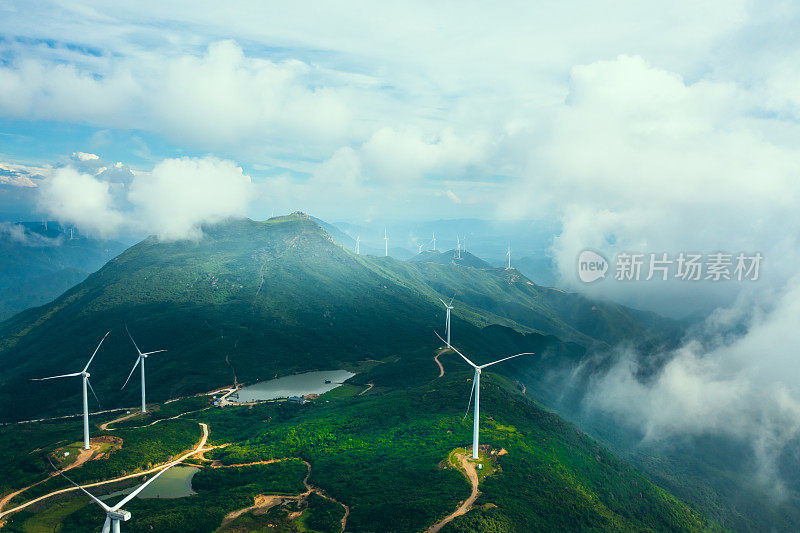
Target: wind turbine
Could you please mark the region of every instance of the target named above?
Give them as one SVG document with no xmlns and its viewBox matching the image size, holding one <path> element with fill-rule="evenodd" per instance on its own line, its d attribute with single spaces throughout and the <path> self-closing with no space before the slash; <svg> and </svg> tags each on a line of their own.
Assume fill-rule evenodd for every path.
<svg viewBox="0 0 800 533">
<path fill-rule="evenodd" d="M 455 351 L 459 355 L 470 365 L 475 369 L 472 389 L 470 397 L 470 402 L 474 393 L 475 400 L 475 406 L 473 426 L 473 444 L 472 459 L 478 459 L 479 437 L 480 394 L 480 377 L 483 369 L 498 363 L 517 357 L 524 355 L 535 355 L 532 353 L 520 353 L 507 357 L 482 365 L 476 365 L 459 351 L 448 343 L 448 347 Z M 445 340 L 435 332 L 434 332 L 439 339 L 443 341 Z M 469 411 L 469 403 L 467 408 Z"/>
<path fill-rule="evenodd" d="M 433 246 L 433 251 L 436 251 L 436 242 L 435 231 L 433 234 L 433 240 L 432 238 Z"/>
<path fill-rule="evenodd" d="M 163 349 L 145 353 L 142 353 L 135 342 L 126 325 L 125 329 L 134 345 L 138 353 L 137 359 L 129 375 L 121 389 L 124 389 L 131 377 L 138 364 L 140 366 L 141 374 L 141 385 L 142 405 L 141 412 L 146 414 L 145 385 L 145 360 L 148 356 L 153 354 L 168 351 Z"/>
<path fill-rule="evenodd" d="M 145 488 L 162 474 L 181 461 L 175 461 L 167 466 L 142 484 L 113 507 L 109 506 L 104 502 L 90 493 L 84 488 L 73 481 L 62 472 L 57 470 L 59 474 L 90 497 L 96 503 L 106 512 L 106 519 L 102 529 L 102 533 L 120 533 L 120 523 L 131 519 L 131 513 L 122 509 L 123 506 L 134 498 Z"/>
<path fill-rule="evenodd" d="M 84 429 L 84 449 L 90 449 L 89 430 L 89 414 L 88 407 L 87 384 L 99 405 L 99 401 L 89 381 L 90 373 L 87 371 L 95 356 L 106 338 L 110 334 L 109 330 L 101 340 L 88 362 L 82 371 L 74 373 L 43 378 L 36 378 L 32 381 L 41 381 L 61 378 L 82 376 L 82 382 L 83 415 Z"/>
<path fill-rule="evenodd" d="M 418 244 L 418 253 L 420 254 L 422 253 L 424 244 Z"/>
<path fill-rule="evenodd" d="M 457 234 L 457 259 L 461 259 L 461 241 L 459 236 Z"/>
<path fill-rule="evenodd" d="M 453 308 L 452 303 L 454 298 L 453 296 L 448 304 L 440 298 L 440 300 L 446 309 L 446 335 L 447 339 L 446 342 L 447 346 L 450 347 L 451 327 L 451 311 Z"/>
<path fill-rule="evenodd" d="M 355 250 L 356 255 L 359 255 L 360 251 L 360 236 L 361 235 L 357 236 Z"/>
<path fill-rule="evenodd" d="M 388 234 L 386 228 L 385 229 L 385 234 L 384 238 L 385 242 L 385 256 L 388 257 Z"/>
<path fill-rule="evenodd" d="M 510 244 L 508 246 L 507 253 L 508 263 L 508 267 L 506 268 L 510 269 L 511 267 L 511 253 Z"/>
</svg>

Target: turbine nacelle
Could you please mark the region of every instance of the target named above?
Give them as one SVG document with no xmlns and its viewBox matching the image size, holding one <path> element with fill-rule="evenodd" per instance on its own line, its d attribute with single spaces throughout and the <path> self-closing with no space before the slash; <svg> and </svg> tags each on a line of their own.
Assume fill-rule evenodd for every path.
<svg viewBox="0 0 800 533">
<path fill-rule="evenodd" d="M 107 513 L 108 517 L 113 520 L 126 521 L 130 520 L 131 517 L 131 513 L 125 510 L 119 509 L 121 510 L 111 511 Z"/>
</svg>

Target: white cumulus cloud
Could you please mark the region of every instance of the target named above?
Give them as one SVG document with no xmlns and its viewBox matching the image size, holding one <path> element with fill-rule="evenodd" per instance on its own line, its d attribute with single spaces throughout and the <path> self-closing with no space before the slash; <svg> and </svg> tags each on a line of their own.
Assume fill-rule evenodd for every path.
<svg viewBox="0 0 800 533">
<path fill-rule="evenodd" d="M 74 225 L 83 233 L 106 237 L 114 236 L 122 232 L 155 234 L 163 240 L 196 239 L 202 235 L 201 224 L 218 222 L 228 217 L 243 216 L 254 194 L 250 178 L 233 162 L 208 156 L 201 158 L 189 158 L 167 159 L 157 164 L 151 172 L 132 172 L 124 166 L 113 164 L 99 172 L 86 173 L 69 166 L 58 168 L 39 186 L 38 209 L 62 222 Z M 93 167 L 103 161 L 92 159 Z"/>
<path fill-rule="evenodd" d="M 187 238 L 198 238 L 201 234 L 201 224 L 217 222 L 227 217 L 242 216 L 252 198 L 251 179 L 233 162 L 210 157 L 200 159 L 183 158 L 165 160 L 156 165 L 151 173 L 138 175 L 131 184 L 128 200 L 134 205 L 134 218 L 140 221 L 147 231 L 167 240 Z"/>
</svg>

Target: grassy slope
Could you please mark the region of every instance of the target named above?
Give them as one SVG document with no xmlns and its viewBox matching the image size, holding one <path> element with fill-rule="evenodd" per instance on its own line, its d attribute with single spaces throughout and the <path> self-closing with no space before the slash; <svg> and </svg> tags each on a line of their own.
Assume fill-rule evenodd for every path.
<svg viewBox="0 0 800 533">
<path fill-rule="evenodd" d="M 248 382 L 304 370 L 330 368 L 367 359 L 390 359 L 403 352 L 405 360 L 393 370 L 377 370 L 387 381 L 400 378 L 403 365 L 412 366 L 428 356 L 433 327 L 441 328 L 442 312 L 438 297 L 457 292 L 465 298 L 455 314 L 454 325 L 464 346 L 488 346 L 490 342 L 504 348 L 536 350 L 561 344 L 556 339 L 532 333 L 537 331 L 587 343 L 594 341 L 571 325 L 544 290 L 531 284 L 514 271 L 486 270 L 354 255 L 340 247 L 317 225 L 301 214 L 263 221 L 237 220 L 208 228 L 202 240 L 161 243 L 152 238 L 135 245 L 51 304 L 21 313 L 0 325 L 0 358 L 6 370 L 0 378 L 0 419 L 34 417 L 48 411 L 73 412 L 79 410 L 78 384 L 66 379 L 34 384 L 28 378 L 79 370 L 105 330 L 114 330 L 91 368 L 92 380 L 105 406 L 136 404 L 137 386 L 118 391 L 135 354 L 122 329 L 127 322 L 143 349 L 167 348 L 168 352 L 148 359 L 148 393 L 154 401 L 209 389 L 234 381 Z M 606 331 L 606 321 L 626 335 L 640 333 L 635 317 L 609 306 L 608 317 L 588 319 L 588 327 Z M 564 304 L 564 313 L 587 314 L 590 303 Z M 16 402 L 15 398 L 47 394 L 49 402 Z M 484 331 L 479 328 L 496 323 L 508 327 Z M 555 351 L 575 351 L 566 344 Z"/>
<path fill-rule="evenodd" d="M 232 444 L 206 454 L 229 465 L 296 456 L 312 464 L 311 482 L 350 507 L 349 531 L 420 531 L 450 513 L 470 491 L 463 475 L 445 464 L 449 451 L 470 442 L 471 418 L 463 416 L 470 385 L 468 373 L 448 371 L 445 377 L 408 389 L 306 404 L 273 403 L 247 408 L 214 409 L 196 413 L 193 419 L 171 421 L 146 428 L 113 432 L 126 443 L 107 460 L 90 463 L 70 473 L 78 482 L 106 478 L 165 459 L 193 442 L 199 434 L 197 421 L 206 421 L 211 429 L 210 444 Z M 610 531 L 690 531 L 715 527 L 555 415 L 543 410 L 515 392 L 507 378 L 487 372 L 482 381 L 482 442 L 509 453 L 497 458 L 499 470 L 482 482 L 478 507 L 449 526 L 451 531 L 472 531 L 478 523 L 484 531 L 560 531 L 582 529 Z M 127 507 L 135 518 L 126 525 L 126 531 L 183 531 L 189 523 L 195 532 L 213 531 L 228 512 L 251 505 L 256 494 L 276 492 L 290 494 L 300 492 L 306 466 L 291 460 L 281 463 L 228 470 L 210 470 L 196 476 L 193 484 L 198 496 L 173 500 L 135 500 Z M 62 521 L 64 531 L 94 531 L 102 524 L 102 514 L 94 507 L 53 502 L 42 510 L 52 520 Z M 43 450 L 31 454 L 41 462 L 40 455 L 57 445 L 58 435 L 36 432 L 48 423 L 30 426 Z M 11 531 L 27 531 L 28 520 L 35 522 L 35 515 L 21 514 L 12 521 Z M 28 498 L 62 485 L 64 481 L 56 477 L 29 493 Z M 333 507 L 306 518 L 320 521 L 338 509 Z M 4 429 L 0 434 L 4 446 L 18 434 Z M 265 520 L 250 520 L 263 527 Z"/>
</svg>

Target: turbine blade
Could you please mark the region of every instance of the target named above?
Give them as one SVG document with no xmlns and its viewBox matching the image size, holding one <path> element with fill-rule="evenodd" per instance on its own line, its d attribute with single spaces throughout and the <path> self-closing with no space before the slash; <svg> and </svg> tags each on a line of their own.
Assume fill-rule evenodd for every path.
<svg viewBox="0 0 800 533">
<path fill-rule="evenodd" d="M 170 464 L 141 485 L 135 490 L 114 506 L 113 510 L 115 511 L 118 510 L 131 500 L 142 491 L 145 487 L 151 483 L 162 474 L 178 463 L 177 461 Z"/>
<path fill-rule="evenodd" d="M 101 409 L 102 409 L 101 405 L 97 396 L 88 378 L 87 380 L 87 384 L 92 393 L 96 400 L 98 404 L 98 408 Z"/>
<path fill-rule="evenodd" d="M 113 510 L 101 500 L 94 496 L 81 486 L 76 483 L 68 477 L 60 470 L 55 467 L 48 457 L 48 462 L 50 462 L 51 466 L 57 473 L 63 477 L 73 485 L 78 488 L 89 496 L 93 500 L 99 505 L 107 512 Z"/>
<path fill-rule="evenodd" d="M 82 374 L 82 372 L 76 372 L 78 373 L 73 373 L 69 374 L 54 376 L 42 378 L 33 378 L 30 380 L 35 381 L 40 381 L 54 379 L 69 377 L 73 377 L 78 376 Z"/>
<path fill-rule="evenodd" d="M 124 384 L 121 388 L 121 390 L 124 389 L 131 377 L 133 373 L 141 361 L 141 357 L 137 355 L 136 361 Z"/>
<path fill-rule="evenodd" d="M 443 306 L 444 305 L 447 307 L 448 304 L 441 298 L 438 299 L 442 302 Z"/>
<path fill-rule="evenodd" d="M 454 294 L 450 301 L 448 305 L 448 307 L 451 307 L 452 305 L 452 303 L 455 297 L 455 292 Z"/>
<path fill-rule="evenodd" d="M 142 353 L 139 348 L 128 329 L 127 324 L 125 326 L 126 332 L 127 332 L 129 337 L 133 343 L 138 353 L 141 355 Z"/>
<path fill-rule="evenodd" d="M 478 368 L 478 366 L 476 365 L 454 347 L 451 345 L 448 346 L 453 350 L 459 355 L 469 364 L 474 368 Z M 434 330 L 434 332 L 439 339 L 447 345 L 447 341 L 445 340 Z"/>
<path fill-rule="evenodd" d="M 152 352 L 143 353 L 142 355 L 144 356 L 148 356 L 154 354 L 169 351 L 165 349 L 161 349 L 161 350 L 152 351 Z"/>
<path fill-rule="evenodd" d="M 89 361 L 83 370 L 83 372 L 86 372 L 93 360 L 99 350 L 100 347 L 104 341 L 110 333 L 110 331 L 108 331 L 101 340 L 91 357 Z"/>
<path fill-rule="evenodd" d="M 476 381 L 473 377 L 473 384 L 472 384 L 470 396 L 467 408 L 464 416 L 461 420 L 465 420 L 469 413 L 472 398 L 473 398 L 475 387 Z"/>
<path fill-rule="evenodd" d="M 534 355 L 534 353 L 520 353 L 507 357 L 503 358 L 499 360 L 479 366 L 480 367 L 477 367 L 482 369 L 487 367 L 501 362 L 510 359 L 520 356 L 525 355 Z"/>
</svg>

